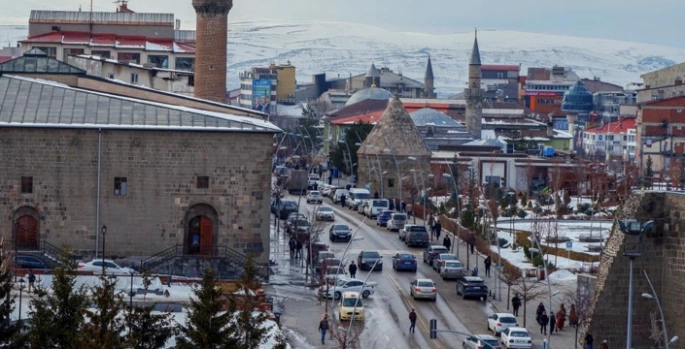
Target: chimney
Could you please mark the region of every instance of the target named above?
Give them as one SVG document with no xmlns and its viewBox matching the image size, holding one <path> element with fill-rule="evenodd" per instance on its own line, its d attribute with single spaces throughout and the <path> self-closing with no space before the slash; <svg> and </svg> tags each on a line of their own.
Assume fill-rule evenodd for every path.
<svg viewBox="0 0 685 349">
<path fill-rule="evenodd" d="M 551 138 L 554 136 L 553 123 L 551 120 L 547 122 L 546 136 L 549 138 Z"/>
</svg>

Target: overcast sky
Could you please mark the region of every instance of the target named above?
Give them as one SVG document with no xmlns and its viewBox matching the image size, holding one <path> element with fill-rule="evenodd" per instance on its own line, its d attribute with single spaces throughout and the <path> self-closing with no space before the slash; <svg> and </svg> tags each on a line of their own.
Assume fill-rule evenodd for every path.
<svg viewBox="0 0 685 349">
<path fill-rule="evenodd" d="M 439 34 L 468 31 L 474 28 L 509 30 L 634 41 L 685 48 L 681 33 L 685 31 L 685 22 L 680 18 L 685 11 L 685 1 L 679 0 L 473 0 L 278 0 L 234 0 L 234 6 L 229 16 L 230 20 L 328 21 L 354 22 L 377 25 L 386 29 L 425 32 Z M 89 10 L 90 0 L 0 0 L 0 24 L 26 24 L 31 9 L 76 10 L 81 4 L 84 10 Z M 172 12 L 182 20 L 185 28 L 193 28 L 195 15 L 190 0 L 129 0 L 129 7 L 138 12 Z M 94 0 L 94 11 L 113 11 L 116 6 L 112 0 Z"/>
</svg>

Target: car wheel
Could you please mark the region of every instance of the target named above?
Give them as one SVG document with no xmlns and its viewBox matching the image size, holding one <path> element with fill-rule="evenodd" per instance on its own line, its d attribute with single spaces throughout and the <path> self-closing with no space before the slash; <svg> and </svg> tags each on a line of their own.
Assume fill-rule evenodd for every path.
<svg viewBox="0 0 685 349">
<path fill-rule="evenodd" d="M 432 299 L 432 302 L 436 302 L 437 301 L 437 297 L 436 297 Z"/>
<path fill-rule="evenodd" d="M 335 300 L 339 300 L 341 297 L 341 293 L 338 291 L 337 290 L 334 294 L 334 298 Z"/>
<path fill-rule="evenodd" d="M 367 298 L 370 296 L 370 291 L 366 290 L 362 292 L 362 297 L 366 299 Z"/>
<path fill-rule="evenodd" d="M 414 268 L 413 271 L 414 272 L 416 273 L 417 272 L 417 268 Z"/>
<path fill-rule="evenodd" d="M 485 297 L 483 297 L 483 302 L 486 302 L 487 300 L 487 296 Z"/>
</svg>

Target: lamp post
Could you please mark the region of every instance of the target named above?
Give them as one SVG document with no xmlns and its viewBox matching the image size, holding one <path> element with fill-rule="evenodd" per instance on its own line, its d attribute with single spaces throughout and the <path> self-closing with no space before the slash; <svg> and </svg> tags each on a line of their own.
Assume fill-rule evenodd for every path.
<svg viewBox="0 0 685 349">
<path fill-rule="evenodd" d="M 497 235 L 495 242 L 497 246 L 497 250 L 498 258 L 496 268 L 495 266 L 496 272 L 496 278 L 495 283 L 497 290 L 497 298 L 501 300 L 501 287 L 500 283 L 501 279 L 500 274 L 501 254 L 499 241 Z M 486 228 L 485 230 L 486 223 L 486 219 L 485 212 L 487 211 L 490 215 L 494 221 L 494 217 L 490 209 L 487 205 L 482 204 L 477 208 L 483 212 L 483 234 L 486 235 Z M 489 241 L 493 241 L 491 240 L 489 232 L 487 232 Z"/>
<path fill-rule="evenodd" d="M 106 225 L 103 225 L 101 229 L 102 237 L 102 246 L 103 250 L 102 257 L 102 274 L 105 275 L 105 257 L 106 237 L 107 229 Z"/>
<path fill-rule="evenodd" d="M 450 173 L 443 173 L 442 176 L 444 178 L 451 178 L 454 184 L 455 191 L 457 191 L 456 196 L 457 197 L 456 208 L 458 215 L 459 219 L 461 215 L 461 210 L 460 210 L 458 189 L 455 177 L 451 173 L 451 168 L 448 166 Z M 456 227 L 457 225 L 457 230 L 455 238 L 457 259 L 459 259 L 459 254 L 460 240 L 461 240 L 460 236 L 460 232 L 461 222 L 458 221 Z M 466 254 L 467 262 L 467 271 L 470 267 L 469 264 L 470 258 L 468 253 Z M 454 248 L 455 243 L 452 247 Z"/>
<path fill-rule="evenodd" d="M 19 320 L 23 319 L 22 318 L 22 298 L 23 290 L 25 286 L 25 282 L 23 278 L 20 278 L 19 281 L 19 305 L 18 309 L 19 315 Z"/>
<path fill-rule="evenodd" d="M 654 221 L 652 220 L 646 222 L 641 225 L 637 220 L 627 220 L 623 221 L 619 220 L 619 230 L 628 236 L 631 236 L 638 239 L 636 247 L 632 250 L 628 250 L 625 241 L 623 248 L 623 255 L 630 258 L 629 271 L 629 284 L 627 326 L 626 349 L 632 349 L 632 328 L 633 296 L 633 267 L 635 258 L 642 256 L 642 240 L 644 233 L 652 228 Z"/>
<path fill-rule="evenodd" d="M 18 220 L 14 222 L 14 244 L 15 256 L 17 255 L 18 249 L 18 237 L 20 225 L 19 221 Z"/>
<path fill-rule="evenodd" d="M 417 182 L 416 183 L 415 169 L 410 169 L 416 190 L 418 191 L 419 189 Z M 416 224 L 416 215 L 414 214 L 412 214 L 413 218 L 413 224 Z M 414 201 L 413 194 L 412 195 L 412 201 Z M 411 203 L 414 204 L 414 202 Z"/>
<path fill-rule="evenodd" d="M 643 293 L 641 297 L 648 299 L 653 299 L 656 301 L 661 317 L 664 341 L 666 349 L 669 349 L 669 345 L 673 343 L 678 340 L 678 336 L 675 336 L 669 340 L 668 338 L 667 329 L 662 307 L 661 307 L 659 299 L 655 290 L 645 270 L 643 270 L 644 273 L 649 285 L 651 290 L 652 290 L 652 294 L 647 293 Z"/>
<path fill-rule="evenodd" d="M 402 212 L 401 207 L 402 209 L 402 182 L 403 178 L 401 175 L 399 164 L 398 165 L 397 159 L 390 149 L 386 148 L 382 150 L 384 151 L 384 153 L 392 155 L 396 168 L 398 180 L 399 190 L 399 204 L 400 208 L 397 212 Z"/>
<path fill-rule="evenodd" d="M 136 271 L 132 270 L 130 272 L 130 294 L 129 292 L 130 300 L 130 307 L 132 310 L 132 300 L 134 295 L 133 290 L 133 279 L 135 272 Z"/>
</svg>

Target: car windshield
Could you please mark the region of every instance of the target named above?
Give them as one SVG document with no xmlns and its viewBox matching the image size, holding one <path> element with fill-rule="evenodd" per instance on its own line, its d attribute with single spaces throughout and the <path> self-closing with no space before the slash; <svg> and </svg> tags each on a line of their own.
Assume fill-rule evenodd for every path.
<svg viewBox="0 0 685 349">
<path fill-rule="evenodd" d="M 341 260 L 337 259 L 326 259 L 325 258 L 324 263 L 329 266 L 334 266 L 341 265 Z"/>
<path fill-rule="evenodd" d="M 311 191 L 310 194 L 312 196 L 318 196 L 322 194 L 318 191 Z"/>
<path fill-rule="evenodd" d="M 388 206 L 388 202 L 383 200 L 374 200 L 373 202 L 373 206 L 376 207 L 386 207 Z"/>
<path fill-rule="evenodd" d="M 362 305 L 362 300 L 358 298 L 345 298 L 343 301 L 343 306 L 346 307 L 356 307 L 354 306 L 361 307 Z"/>
<path fill-rule="evenodd" d="M 516 318 L 510 317 L 501 317 L 497 320 L 503 323 L 517 323 L 517 322 Z"/>
<path fill-rule="evenodd" d="M 393 216 L 393 220 L 404 221 L 406 220 L 406 216 L 402 214 L 400 215 L 397 214 Z"/>
<path fill-rule="evenodd" d="M 364 258 L 380 258 L 380 256 L 378 252 L 362 252 L 361 257 Z"/>
<path fill-rule="evenodd" d="M 457 260 L 457 257 L 455 255 L 449 254 L 441 254 L 440 257 L 443 260 Z"/>
<path fill-rule="evenodd" d="M 454 261 L 449 261 L 445 263 L 445 266 L 449 268 L 462 268 L 462 267 L 461 263 Z"/>
<path fill-rule="evenodd" d="M 392 211 L 384 211 L 380 214 L 383 216 L 389 217 L 390 216 L 395 212 Z"/>
<path fill-rule="evenodd" d="M 529 335 L 527 332 L 523 331 L 511 331 L 510 333 L 510 337 L 514 337 L 525 338 L 529 337 Z"/>
<path fill-rule="evenodd" d="M 346 225 L 334 225 L 334 230 L 339 231 L 348 231 L 351 229 Z"/>
<path fill-rule="evenodd" d="M 432 287 L 434 286 L 433 282 L 429 281 L 419 281 L 418 284 L 419 287 Z"/>
<path fill-rule="evenodd" d="M 320 252 L 319 255 L 319 260 L 321 260 L 329 258 L 333 258 L 336 256 L 332 253 L 328 252 Z"/>
<path fill-rule="evenodd" d="M 339 275 L 344 275 L 344 271 L 342 268 L 338 267 L 329 267 L 328 269 L 327 267 L 326 273 L 330 275 L 336 275 L 341 274 Z"/>
<path fill-rule="evenodd" d="M 425 227 L 421 226 L 411 226 L 410 229 L 413 232 L 425 232 L 427 231 Z"/>
<path fill-rule="evenodd" d="M 290 208 L 297 208 L 297 204 L 294 202 L 290 201 L 287 201 L 283 202 L 283 207 Z"/>
<path fill-rule="evenodd" d="M 486 343 L 492 347 L 492 348 L 496 348 L 500 345 L 499 344 L 497 340 L 490 339 L 488 340 L 481 340 L 481 341 Z"/>
<path fill-rule="evenodd" d="M 298 219 L 293 221 L 293 225 L 304 226 L 308 226 L 309 224 L 309 222 L 307 220 L 303 219 Z"/>
<path fill-rule="evenodd" d="M 433 250 L 432 252 L 440 254 L 450 252 L 444 247 L 439 247 L 437 248 L 433 248 Z"/>
<path fill-rule="evenodd" d="M 355 199 L 366 200 L 370 199 L 370 194 L 366 193 L 355 193 L 354 195 Z"/>
<path fill-rule="evenodd" d="M 397 258 L 405 260 L 411 260 L 415 258 L 413 255 L 409 254 L 402 254 Z"/>
<path fill-rule="evenodd" d="M 319 210 L 321 212 L 332 212 L 333 210 L 332 208 L 328 207 L 320 207 Z"/>
</svg>

